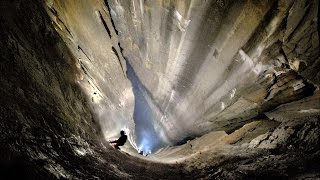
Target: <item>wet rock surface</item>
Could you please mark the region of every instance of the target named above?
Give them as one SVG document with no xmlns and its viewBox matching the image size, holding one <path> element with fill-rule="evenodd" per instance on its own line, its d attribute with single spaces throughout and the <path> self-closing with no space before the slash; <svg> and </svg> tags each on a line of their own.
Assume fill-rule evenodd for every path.
<svg viewBox="0 0 320 180">
<path fill-rule="evenodd" d="M 282 1 L 262 1 L 258 2 L 244 1 L 203 1 L 160 1 L 156 3 L 149 2 L 107 1 L 115 26 L 119 32 L 119 37 L 124 56 L 132 66 L 140 80 L 147 90 L 154 106 L 155 123 L 164 133 L 167 140 L 172 143 L 176 143 L 187 137 L 198 136 L 213 130 L 223 130 L 227 132 L 231 132 L 256 118 L 280 105 L 301 99 L 312 95 L 319 83 L 319 54 L 318 1 Z"/>
<path fill-rule="evenodd" d="M 184 179 L 246 179 L 291 178 L 298 179 L 319 178 L 320 143 L 319 48 L 318 1 L 243 1 L 105 1 L 96 0 L 88 1 L 31 0 L 11 1 L 0 1 L 0 90 L 1 94 L 0 109 L 0 179 Z M 135 95 L 127 72 L 129 62 L 140 84 L 138 88 L 151 111 L 153 119 L 149 122 L 169 146 L 181 141 L 181 146 L 166 147 L 156 154 L 140 158 L 131 155 L 142 140 L 136 139 L 137 122 L 134 118 Z M 119 152 L 108 145 L 107 140 L 116 137 L 122 128 L 128 132 L 129 142 Z"/>
</svg>

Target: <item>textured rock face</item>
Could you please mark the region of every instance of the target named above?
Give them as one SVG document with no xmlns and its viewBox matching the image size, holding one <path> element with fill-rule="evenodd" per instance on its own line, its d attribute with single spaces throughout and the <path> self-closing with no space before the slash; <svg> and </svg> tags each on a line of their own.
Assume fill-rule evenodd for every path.
<svg viewBox="0 0 320 180">
<path fill-rule="evenodd" d="M 274 128 L 274 124 L 260 122 L 256 122 L 242 128 L 224 139 L 228 141 L 233 140 L 232 144 L 238 144 L 231 146 L 221 146 L 213 152 L 205 152 L 195 158 L 199 160 L 193 160 L 192 167 L 197 168 L 201 167 L 201 172 L 209 172 L 205 175 L 201 173 L 193 175 L 198 178 L 231 179 L 257 179 L 274 178 L 289 179 L 293 178 L 298 179 L 314 179 L 319 178 L 319 167 L 316 165 L 319 160 L 319 122 L 319 117 L 301 119 L 294 121 L 281 123 L 278 127 Z M 267 133 L 257 136 L 257 132 L 267 129 L 270 129 Z M 206 161 L 213 161 L 210 163 L 203 163 Z"/>
<path fill-rule="evenodd" d="M 254 118 L 282 104 L 298 100 L 313 94 L 315 87 L 310 82 L 319 84 L 319 62 L 318 11 L 319 1 L 263 1 L 259 2 L 251 1 L 211 1 L 108 1 L 112 17 L 119 33 L 120 41 L 124 55 L 133 67 L 142 83 L 148 91 L 154 111 L 154 124 L 169 142 L 176 142 L 186 137 L 199 135 L 212 130 L 219 130 L 232 131 Z"/>
<path fill-rule="evenodd" d="M 1 176 L 50 179 L 59 178 L 76 179 L 105 178 L 132 179 L 170 178 L 241 179 L 272 177 L 289 178 L 319 177 L 319 123 L 320 105 L 319 88 L 320 78 L 318 0 L 212 1 L 203 0 L 183 1 L 92 0 L 88 1 L 66 0 L 0 1 L 0 38 L 1 76 L 0 127 L 1 133 L 0 162 Z M 120 129 L 124 129 L 129 135 L 129 142 L 121 149 L 132 154 L 134 149 L 154 150 L 162 146 L 189 141 L 181 146 L 165 148 L 145 159 L 179 164 L 160 164 L 139 159 L 113 149 L 104 141 L 117 137 Z M 202 138 L 191 139 L 202 134 Z"/>
<path fill-rule="evenodd" d="M 174 144 L 184 139 L 202 135 L 213 130 L 222 130 L 230 132 L 284 103 L 288 103 L 312 95 L 316 88 L 314 84 L 319 84 L 319 42 L 317 25 L 318 1 L 303 2 L 287 1 L 238 2 L 232 1 L 160 1 L 156 2 L 142 1 L 92 1 L 88 2 L 47 0 L 46 7 L 55 27 L 78 60 L 79 71 L 83 72 L 78 81 L 92 101 L 94 111 L 107 138 L 114 137 L 120 129 L 127 129 L 133 146 L 141 147 L 146 141 L 152 149 L 164 144 Z M 126 74 L 126 64 L 123 55 L 131 65 L 137 80 L 131 83 L 139 83 L 138 90 L 132 90 Z M 144 103 L 134 103 L 133 93 L 142 95 Z M 151 139 L 157 139 L 158 143 L 150 143 Z"/>
<path fill-rule="evenodd" d="M 114 29 L 106 6 L 101 1 L 87 1 L 83 2 L 75 1 L 53 1 L 49 0 L 45 2 L 45 7 L 52 21 L 54 27 L 68 47 L 77 61 L 77 69 L 82 72 L 76 80 L 83 89 L 91 103 L 94 109 L 95 115 L 99 122 L 106 138 L 118 136 L 120 129 L 131 129 L 130 138 L 134 133 L 134 128 L 132 116 L 133 112 L 133 103 L 134 99 L 129 80 L 126 77 L 126 64 L 121 54 L 116 30 Z"/>
<path fill-rule="evenodd" d="M 117 151 L 108 145 L 100 131 L 99 121 L 94 120 L 92 110 L 89 106 L 90 101 L 82 91 L 77 80 L 81 79 L 81 73 L 76 66 L 77 60 L 62 38 L 60 38 L 44 8 L 42 1 L 34 1 L 24 0 L 22 1 L 0 1 L 0 25 L 1 29 L 0 36 L 0 75 L 1 92 L 0 109 L 0 179 L 126 179 L 149 179 L 156 176 L 168 179 L 168 174 L 182 178 L 184 171 L 172 166 L 146 162 Z M 163 170 L 172 171 L 167 174 L 163 174 Z"/>
</svg>

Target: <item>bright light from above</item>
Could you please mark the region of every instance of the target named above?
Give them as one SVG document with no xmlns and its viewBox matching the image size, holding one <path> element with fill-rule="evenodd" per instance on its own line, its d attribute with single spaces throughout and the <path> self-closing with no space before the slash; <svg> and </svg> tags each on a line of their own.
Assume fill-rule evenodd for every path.
<svg viewBox="0 0 320 180">
<path fill-rule="evenodd" d="M 154 112 L 150 105 L 146 99 L 148 95 L 143 86 L 135 74 L 132 68 L 128 62 L 128 69 L 127 73 L 133 87 L 133 91 L 135 98 L 134 112 L 134 116 L 136 139 L 136 144 L 138 148 L 138 153 L 145 155 L 150 154 L 153 150 L 153 152 L 162 147 L 167 145 L 162 138 L 161 133 L 161 128 L 154 123 L 156 122 Z"/>
</svg>

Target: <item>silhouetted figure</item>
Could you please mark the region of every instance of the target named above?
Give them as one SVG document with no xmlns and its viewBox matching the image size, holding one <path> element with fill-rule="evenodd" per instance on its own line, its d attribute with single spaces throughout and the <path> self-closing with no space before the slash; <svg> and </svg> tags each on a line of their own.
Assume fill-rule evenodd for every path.
<svg viewBox="0 0 320 180">
<path fill-rule="evenodd" d="M 115 143 L 114 148 L 119 149 L 120 150 L 119 146 L 123 146 L 125 143 L 127 139 L 127 135 L 124 134 L 126 133 L 122 130 L 121 132 L 120 130 L 120 135 L 121 135 L 119 139 L 114 141 L 109 142 L 111 143 Z"/>
<path fill-rule="evenodd" d="M 140 150 L 139 149 L 139 154 L 145 156 L 149 156 L 147 155 L 151 154 L 151 151 L 145 153 L 144 151 Z"/>
</svg>

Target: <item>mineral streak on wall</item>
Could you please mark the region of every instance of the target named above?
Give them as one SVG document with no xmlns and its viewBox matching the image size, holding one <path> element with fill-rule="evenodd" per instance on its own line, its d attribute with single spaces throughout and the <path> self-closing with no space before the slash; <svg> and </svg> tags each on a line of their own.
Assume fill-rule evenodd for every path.
<svg viewBox="0 0 320 180">
<path fill-rule="evenodd" d="M 312 94 L 315 89 L 311 82 L 318 85 L 320 81 L 319 41 L 317 25 L 317 18 L 319 1 L 315 0 L 308 1 L 292 0 L 237 1 L 227 0 L 220 1 L 210 0 L 163 1 L 119 0 L 107 0 L 108 5 L 119 36 L 124 56 L 132 66 L 138 77 L 149 93 L 154 105 L 155 124 L 159 124 L 167 139 L 171 142 L 177 142 L 187 137 L 200 135 L 211 130 L 224 130 L 228 132 L 233 130 L 248 122 L 252 118 L 257 117 L 281 104 L 297 100 Z"/>
<path fill-rule="evenodd" d="M 117 31 L 112 23 L 108 9 L 104 2 L 96 0 L 90 1 L 84 1 L 70 0 L 66 1 L 54 0 L 47 0 L 45 3 L 47 11 L 57 32 L 59 33 L 63 40 L 68 46 L 78 62 L 76 63 L 81 74 L 76 80 L 88 96 L 88 99 L 91 103 L 96 119 L 98 119 L 103 132 L 107 140 L 113 140 L 118 137 L 121 129 L 126 131 L 129 135 L 129 139 L 134 146 L 134 125 L 133 118 L 134 98 L 130 82 L 126 76 L 126 63 L 121 53 L 118 40 Z"/>
<path fill-rule="evenodd" d="M 240 1 L 229 0 L 219 1 L 211 0 L 159 1 L 137 0 L 75 1 L 47 0 L 46 5 L 55 27 L 78 60 L 78 66 L 82 74 L 77 80 L 89 97 L 107 139 L 117 137 L 119 129 L 127 129 L 133 147 L 138 148 L 145 137 L 157 134 L 159 143 L 172 144 L 215 130 L 224 130 L 229 133 L 252 120 L 250 119 L 263 117 L 265 113 L 284 103 L 288 103 L 312 95 L 320 81 L 319 66 L 319 44 L 317 18 L 319 1 L 315 0 L 309 1 L 288 0 Z M 137 78 L 141 85 L 144 103 L 135 103 L 133 91 L 127 73 L 127 67 L 125 59 L 130 63 Z M 138 122 L 141 118 L 137 111 L 146 107 L 149 115 L 143 116 L 148 121 L 147 125 Z M 134 132 L 149 129 L 150 133 Z M 276 113 L 269 113 L 269 119 L 278 117 L 270 115 Z M 135 140 L 139 142 L 136 147 Z"/>
<path fill-rule="evenodd" d="M 232 0 L 228 1 L 220 0 L 104 0 L 0 0 L 0 7 L 0 157 L 0 179 L 267 179 L 315 179 L 320 177 L 320 152 L 319 29 L 319 0 Z M 119 151 L 111 147 L 107 141 L 118 138 L 121 128 L 129 134 L 129 141 Z M 146 157 L 139 155 L 132 147 L 146 151 L 153 150 L 152 154 Z M 179 146 L 167 146 L 156 151 L 160 146 L 174 144 Z"/>
</svg>

